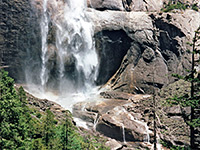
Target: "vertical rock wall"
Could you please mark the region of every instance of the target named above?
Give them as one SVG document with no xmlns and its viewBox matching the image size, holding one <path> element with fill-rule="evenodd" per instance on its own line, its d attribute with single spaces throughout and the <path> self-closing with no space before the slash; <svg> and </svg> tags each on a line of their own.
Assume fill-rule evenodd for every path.
<svg viewBox="0 0 200 150">
<path fill-rule="evenodd" d="M 19 82 L 23 82 L 25 78 L 24 69 L 25 68 L 29 61 L 33 61 L 34 60 L 29 60 L 25 61 L 28 56 L 28 52 L 33 52 L 33 53 L 29 55 L 39 55 L 37 50 L 40 49 L 40 30 L 36 12 L 33 8 L 31 4 L 31 1 L 27 0 L 2 0 L 0 5 L 2 9 L 1 10 L 0 14 L 1 18 L 0 29 L 0 65 L 3 66 L 7 66 L 6 70 L 8 70 L 11 76 Z"/>
</svg>

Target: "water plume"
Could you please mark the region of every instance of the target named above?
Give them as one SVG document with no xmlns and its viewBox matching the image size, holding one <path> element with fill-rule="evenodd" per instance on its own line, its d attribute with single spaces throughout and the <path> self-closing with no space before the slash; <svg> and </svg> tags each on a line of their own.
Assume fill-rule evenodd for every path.
<svg viewBox="0 0 200 150">
<path fill-rule="evenodd" d="M 84 99 L 88 97 L 85 94 L 93 92 L 95 93 L 95 82 L 97 74 L 98 66 L 98 58 L 96 53 L 95 48 L 93 37 L 93 24 L 87 18 L 84 11 L 88 8 L 85 0 L 76 0 L 54 1 L 43 0 L 41 12 L 40 31 L 41 29 L 41 46 L 40 59 L 39 57 L 40 62 L 39 69 L 38 66 L 30 65 L 26 72 L 28 88 L 29 91 L 35 95 L 41 98 L 47 98 L 55 101 L 67 107 L 72 104 L 80 98 L 76 97 L 79 96 Z M 34 70 L 34 66 L 38 71 L 34 76 L 29 74 L 34 73 L 29 70 Z M 54 30 L 53 35 L 51 35 Z M 53 41 L 55 42 L 48 42 Z"/>
</svg>

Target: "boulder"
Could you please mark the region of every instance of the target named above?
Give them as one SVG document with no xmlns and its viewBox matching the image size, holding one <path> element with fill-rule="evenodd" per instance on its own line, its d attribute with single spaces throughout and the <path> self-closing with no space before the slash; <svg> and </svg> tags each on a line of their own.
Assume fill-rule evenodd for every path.
<svg viewBox="0 0 200 150">
<path fill-rule="evenodd" d="M 92 8 L 94 8 L 100 10 L 120 10 L 120 11 L 124 10 L 123 3 L 122 5 L 122 0 L 87 0 L 88 6 Z"/>
<path fill-rule="evenodd" d="M 105 144 L 107 146 L 111 148 L 111 150 L 114 150 L 119 149 L 123 147 L 124 146 L 120 144 L 120 143 L 113 139 L 108 140 Z"/>
<path fill-rule="evenodd" d="M 99 120 L 96 126 L 96 130 L 105 135 L 112 138 L 116 139 L 120 141 L 138 141 L 142 142 L 148 139 L 150 135 L 148 134 L 152 133 L 148 128 L 146 124 L 134 118 L 131 114 L 132 113 L 127 112 L 123 107 L 118 106 L 113 109 L 102 115 Z"/>
<path fill-rule="evenodd" d="M 74 105 L 73 110 L 73 116 L 78 117 L 86 121 L 88 126 L 108 137 L 115 139 L 122 142 L 127 141 L 143 142 L 146 141 L 151 140 L 152 135 L 152 131 L 148 129 L 147 123 L 141 120 L 145 120 L 143 115 L 142 115 L 135 109 L 142 99 L 148 99 L 149 95 L 134 95 L 131 100 L 130 100 L 110 99 L 105 100 L 96 102 L 81 102 Z M 126 92 L 123 97 L 127 96 Z M 141 112 L 147 111 L 144 109 Z M 123 92 L 119 94 L 123 95 Z M 93 125 L 90 124 L 92 123 Z"/>
<path fill-rule="evenodd" d="M 129 6 L 131 11 L 145 11 L 149 12 L 156 11 L 160 11 L 160 10 L 163 6 L 163 0 L 132 0 L 131 5 Z"/>
<path fill-rule="evenodd" d="M 110 99 L 114 99 L 127 100 L 134 99 L 135 95 L 127 93 L 112 91 L 104 91 L 106 92 L 101 92 L 100 94 L 103 98 Z"/>
<path fill-rule="evenodd" d="M 127 11 L 159 11 L 163 6 L 163 0 L 150 0 L 146 1 L 140 0 L 107 0 L 88 0 L 87 3 L 89 7 L 94 8 L 98 10 L 110 10 Z"/>
</svg>

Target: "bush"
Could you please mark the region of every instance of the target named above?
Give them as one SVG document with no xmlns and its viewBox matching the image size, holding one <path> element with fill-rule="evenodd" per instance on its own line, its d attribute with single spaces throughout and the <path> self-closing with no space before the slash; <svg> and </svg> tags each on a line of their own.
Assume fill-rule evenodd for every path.
<svg viewBox="0 0 200 150">
<path fill-rule="evenodd" d="M 192 5 L 192 9 L 196 11 L 200 10 L 199 9 L 197 5 L 197 3 L 196 3 Z"/>
<path fill-rule="evenodd" d="M 165 7 L 161 9 L 163 12 L 169 12 L 175 9 L 181 10 L 185 10 L 190 7 L 188 6 L 190 5 L 186 4 L 180 2 L 178 2 L 175 4 L 168 3 Z"/>
</svg>

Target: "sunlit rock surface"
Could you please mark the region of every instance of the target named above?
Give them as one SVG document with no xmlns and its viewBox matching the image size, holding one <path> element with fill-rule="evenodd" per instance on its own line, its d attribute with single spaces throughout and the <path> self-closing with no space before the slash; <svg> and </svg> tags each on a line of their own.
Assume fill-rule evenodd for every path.
<svg viewBox="0 0 200 150">
<path fill-rule="evenodd" d="M 149 130 L 147 126 L 147 121 L 146 123 L 144 122 L 142 114 L 138 113 L 134 113 L 134 107 L 136 107 L 142 99 L 146 99 L 150 96 L 148 95 L 131 95 L 130 93 L 128 100 L 120 99 L 109 99 L 97 102 L 85 102 L 75 104 L 73 108 L 73 115 L 87 121 L 89 126 L 95 130 L 96 130 L 107 136 L 118 140 L 123 142 L 128 141 L 142 142 L 146 141 L 150 141 L 152 136 L 152 131 Z M 120 93 L 120 95 L 123 95 L 123 93 Z M 126 98 L 126 93 L 125 94 L 124 92 Z"/>
<path fill-rule="evenodd" d="M 103 11 L 104 10 L 110 10 L 127 11 L 145 11 L 147 12 L 160 11 L 161 9 L 162 8 L 170 2 L 170 1 L 168 0 L 87 0 L 87 3 L 89 7 L 99 10 Z M 172 4 L 174 4 L 178 2 L 184 3 L 189 5 L 190 6 L 193 4 L 197 4 L 197 6 L 200 6 L 200 2 L 197 0 L 175 0 L 177 1 L 173 0 L 175 1 L 171 1 Z"/>
<path fill-rule="evenodd" d="M 193 40 L 194 32 L 198 27 L 200 23 L 200 13 L 191 10 L 187 10 L 181 14 L 177 13 L 159 13 L 132 12 L 106 11 L 102 12 L 89 9 L 88 16 L 92 19 L 95 24 L 96 40 L 96 48 L 100 53 L 104 52 L 108 58 L 110 57 L 115 58 L 110 55 L 110 50 L 113 50 L 113 55 L 116 49 L 112 49 L 113 45 L 109 43 L 115 43 L 119 47 L 123 44 L 123 40 L 115 40 L 116 35 L 112 36 L 112 32 L 124 32 L 126 36 L 122 34 L 117 37 L 122 39 L 124 38 L 131 43 L 129 49 L 123 59 L 118 60 L 122 62 L 119 68 L 114 75 L 110 70 L 103 74 L 112 78 L 107 83 L 107 87 L 108 87 L 114 90 L 132 93 L 152 93 L 153 88 L 159 89 L 175 80 L 171 77 L 171 73 L 186 74 L 186 70 L 190 68 L 190 55 L 187 50 L 190 48 L 186 43 Z M 109 63 L 110 58 L 108 61 L 102 61 L 108 68 L 112 68 L 115 63 Z M 127 50 L 127 47 L 122 47 L 120 53 Z M 102 34 L 102 39 L 98 37 Z M 155 83 L 153 86 L 153 79 Z M 102 48 L 106 47 L 106 49 Z"/>
</svg>

